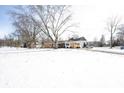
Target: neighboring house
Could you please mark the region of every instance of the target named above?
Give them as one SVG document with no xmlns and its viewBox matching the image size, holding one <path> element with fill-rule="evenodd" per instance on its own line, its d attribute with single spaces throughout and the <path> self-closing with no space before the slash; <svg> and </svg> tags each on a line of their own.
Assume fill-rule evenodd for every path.
<svg viewBox="0 0 124 93">
<path fill-rule="evenodd" d="M 40 42 L 36 42 L 36 48 L 42 48 L 42 43 Z"/>
<path fill-rule="evenodd" d="M 69 41 L 65 40 L 67 41 L 59 41 L 58 44 L 58 48 L 70 48 L 70 46 Z"/>
<path fill-rule="evenodd" d="M 68 44 L 69 42 L 70 48 L 83 48 L 87 46 L 87 42 L 85 38 L 83 37 L 79 37 L 81 38 L 73 38 L 69 39 Z"/>
<path fill-rule="evenodd" d="M 66 41 L 59 41 L 58 44 L 58 48 L 65 48 L 66 44 L 65 46 L 66 42 L 65 44 Z"/>
<path fill-rule="evenodd" d="M 69 40 L 63 41 L 59 41 L 58 44 L 58 48 L 82 48 L 86 47 L 87 43 L 86 39 L 83 37 L 79 37 L 81 38 L 70 38 Z"/>
<path fill-rule="evenodd" d="M 58 48 L 83 48 L 87 46 L 87 42 L 85 38 L 83 37 L 79 37 L 81 38 L 72 38 L 68 40 L 62 41 L 58 41 Z M 46 40 L 48 41 L 44 41 L 42 44 L 42 48 L 53 48 L 54 47 L 54 43 L 50 42 L 52 41 Z"/>
<path fill-rule="evenodd" d="M 53 48 L 53 43 L 49 41 L 45 42 L 43 42 L 42 47 L 43 48 Z"/>
<path fill-rule="evenodd" d="M 58 48 L 83 48 L 87 46 L 87 42 L 85 38 L 83 37 L 79 37 L 81 38 L 70 38 L 69 40 L 63 41 L 59 41 L 58 44 Z"/>
</svg>

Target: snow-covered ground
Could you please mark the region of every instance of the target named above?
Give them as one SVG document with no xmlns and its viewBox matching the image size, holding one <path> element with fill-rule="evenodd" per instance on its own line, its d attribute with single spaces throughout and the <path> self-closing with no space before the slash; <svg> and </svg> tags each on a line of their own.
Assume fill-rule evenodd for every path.
<svg viewBox="0 0 124 93">
<path fill-rule="evenodd" d="M 124 49 L 120 49 L 120 47 L 113 47 L 112 49 L 108 47 L 95 47 L 90 50 L 93 50 L 102 51 L 115 53 L 119 53 L 124 54 Z"/>
<path fill-rule="evenodd" d="M 13 48 L 0 48 L 0 87 L 5 87 L 9 88 L 9 87 L 13 88 L 15 87 L 22 88 L 22 87 L 29 88 L 33 87 L 54 88 L 77 88 L 75 87 L 81 88 L 85 87 L 94 88 L 101 88 L 106 87 L 111 88 L 119 87 L 119 88 L 123 87 L 124 89 L 124 56 L 122 55 L 107 54 L 107 53 L 94 52 L 80 49 L 33 49 Z"/>
</svg>

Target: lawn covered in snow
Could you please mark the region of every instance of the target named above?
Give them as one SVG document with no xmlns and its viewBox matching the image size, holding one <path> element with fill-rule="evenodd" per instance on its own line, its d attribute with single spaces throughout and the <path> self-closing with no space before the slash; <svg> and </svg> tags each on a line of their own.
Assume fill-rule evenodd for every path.
<svg viewBox="0 0 124 93">
<path fill-rule="evenodd" d="M 96 47 L 92 48 L 92 50 L 101 51 L 109 52 L 113 53 L 117 53 L 124 54 L 124 49 L 120 49 L 120 47 L 113 47 L 112 49 L 109 47 Z"/>
<path fill-rule="evenodd" d="M 7 48 L 0 48 L 0 87 L 15 88 L 13 87 L 24 88 L 29 88 L 33 87 L 40 88 L 38 87 L 47 88 L 84 88 L 82 87 L 89 88 L 98 88 L 109 87 L 107 88 L 123 87 L 124 89 L 124 57 L 123 55 L 119 55 L 104 53 L 90 51 L 79 49 L 33 49 L 13 48 L 9 48 L 5 47 Z"/>
</svg>

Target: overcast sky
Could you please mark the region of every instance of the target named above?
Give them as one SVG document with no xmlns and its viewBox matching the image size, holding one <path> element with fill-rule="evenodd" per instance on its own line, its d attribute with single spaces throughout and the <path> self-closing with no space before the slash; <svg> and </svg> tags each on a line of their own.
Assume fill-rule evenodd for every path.
<svg viewBox="0 0 124 93">
<path fill-rule="evenodd" d="M 99 41 L 99 39 L 103 33 L 108 41 L 109 37 L 109 32 L 105 29 L 107 20 L 110 17 L 119 16 L 117 17 L 121 18 L 121 23 L 124 23 L 124 3 L 119 0 L 112 1 L 108 1 L 106 0 L 101 2 L 100 0 L 91 0 L 93 1 L 89 2 L 88 1 L 79 5 L 73 5 L 73 7 L 72 9 L 74 14 L 73 17 L 74 22 L 75 22 L 79 23 L 79 27 L 76 29 L 74 29 L 79 36 L 83 36 L 87 38 L 86 39 L 91 41 L 92 40 L 96 37 Z M 6 14 L 6 12 L 12 7 L 10 6 L 0 6 L 0 37 L 2 37 L 6 34 L 12 32 L 14 30 L 8 17 Z"/>
<path fill-rule="evenodd" d="M 120 19 L 121 19 L 120 24 L 123 23 L 124 23 L 124 5 L 119 4 L 115 5 L 110 5 L 112 6 L 103 3 L 102 4 L 98 4 L 97 6 L 97 4 L 87 5 L 76 6 L 75 11 L 75 20 L 79 21 L 80 25 L 79 31 L 80 35 L 84 35 L 88 40 L 92 40 L 96 37 L 99 41 L 99 37 L 100 38 L 103 33 L 108 41 L 109 37 L 110 33 L 108 32 L 106 28 L 107 22 L 109 18 L 117 16 L 119 20 Z"/>
</svg>

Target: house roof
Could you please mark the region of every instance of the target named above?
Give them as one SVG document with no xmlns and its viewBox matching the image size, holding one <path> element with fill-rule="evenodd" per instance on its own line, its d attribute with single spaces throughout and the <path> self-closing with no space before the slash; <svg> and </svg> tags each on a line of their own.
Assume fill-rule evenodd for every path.
<svg viewBox="0 0 124 93">
<path fill-rule="evenodd" d="M 78 38 L 70 38 L 69 41 L 86 41 L 85 37 L 80 37 Z"/>
</svg>

